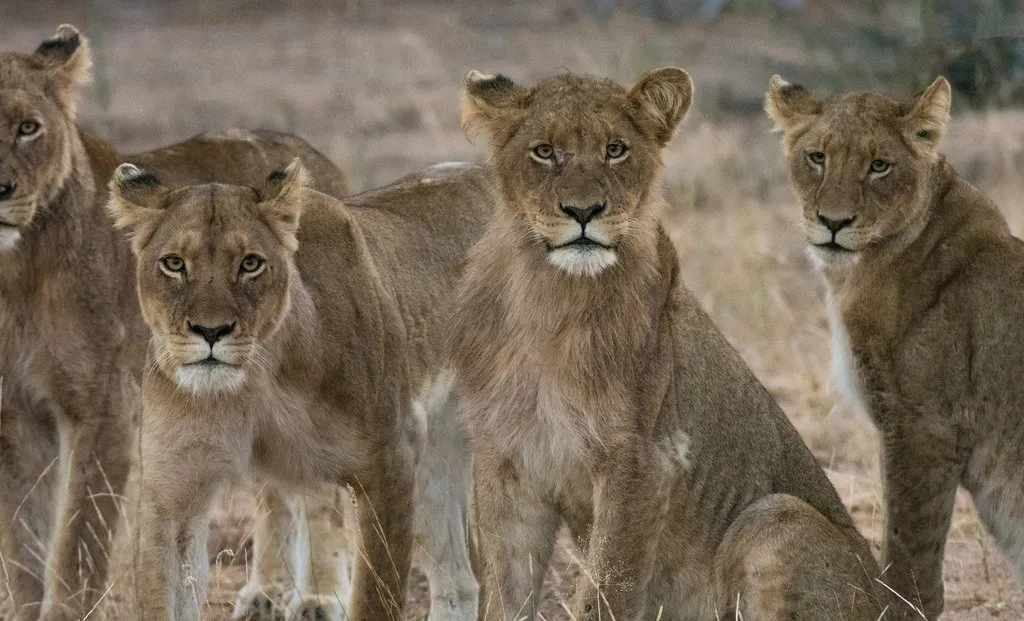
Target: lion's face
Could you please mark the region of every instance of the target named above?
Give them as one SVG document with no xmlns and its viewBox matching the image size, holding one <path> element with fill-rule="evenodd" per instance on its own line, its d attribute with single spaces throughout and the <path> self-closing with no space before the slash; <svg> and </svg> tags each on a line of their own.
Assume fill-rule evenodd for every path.
<svg viewBox="0 0 1024 621">
<path fill-rule="evenodd" d="M 152 348 L 155 365 L 183 389 L 196 394 L 233 392 L 243 385 L 250 371 L 267 361 L 262 345 L 276 330 L 289 308 L 289 294 L 304 173 L 297 159 L 287 170 L 272 174 L 260 189 L 212 184 L 171 190 L 161 185 L 154 176 L 127 163 L 118 168 L 111 182 L 111 211 L 118 227 L 128 229 L 138 261 L 138 289 L 143 315 L 152 332 Z"/>
<path fill-rule="evenodd" d="M 680 69 L 660 69 L 645 76 L 629 89 L 598 78 L 570 74 L 551 78 L 532 88 L 517 86 L 507 78 L 472 72 L 468 75 L 463 113 L 465 127 L 480 126 L 492 136 L 492 162 L 500 177 L 506 202 L 526 223 L 531 243 L 543 245 L 549 263 L 573 276 L 595 276 L 617 262 L 619 245 L 631 235 L 650 201 L 644 201 L 661 168 L 660 153 L 691 104 L 692 86 L 689 76 Z"/>
<path fill-rule="evenodd" d="M 931 173 L 940 156 L 937 149 L 949 119 L 950 88 L 942 77 L 910 102 L 900 102 L 875 93 L 851 93 L 819 101 L 802 88 L 788 84 L 776 75 L 771 81 L 766 101 L 766 110 L 784 133 L 792 182 L 803 207 L 803 226 L 814 257 L 826 266 L 843 267 L 858 263 L 864 252 L 891 242 L 908 243 L 921 231 L 930 194 Z"/>
<path fill-rule="evenodd" d="M 75 86 L 90 77 L 91 66 L 87 44 L 73 27 L 65 25 L 59 28 L 54 38 L 45 40 L 33 54 L 0 53 L 0 252 L 14 247 L 20 239 L 24 230 L 32 224 L 40 205 L 46 205 L 56 197 L 71 172 L 70 142 L 75 131 Z"/>
</svg>

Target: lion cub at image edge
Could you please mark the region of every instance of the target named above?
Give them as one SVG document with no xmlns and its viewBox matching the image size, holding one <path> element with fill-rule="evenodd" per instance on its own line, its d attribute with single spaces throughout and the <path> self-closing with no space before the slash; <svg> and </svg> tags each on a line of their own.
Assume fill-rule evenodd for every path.
<svg viewBox="0 0 1024 621">
<path fill-rule="evenodd" d="M 480 235 L 494 200 L 486 171 L 477 165 L 451 164 L 430 167 L 382 189 L 340 201 L 308 189 L 299 160 L 255 188 L 215 184 L 169 189 L 152 175 L 126 164 L 114 173 L 110 209 L 119 227 L 128 230 L 138 261 L 138 290 L 144 318 L 153 331 L 143 383 L 142 466 L 137 585 L 141 619 L 198 619 L 208 581 L 206 534 L 209 507 L 217 489 L 250 473 L 315 495 L 323 484 L 346 484 L 354 494 L 359 535 L 350 601 L 344 558 L 329 552 L 343 543 L 340 506 L 308 518 L 308 533 L 292 544 L 321 550 L 328 561 L 313 580 L 313 593 L 289 605 L 291 618 L 372 621 L 401 618 L 412 549 L 422 550 L 431 590 L 431 619 L 475 619 L 477 591 L 467 552 L 469 451 L 464 422 L 450 397 L 452 379 L 441 355 L 450 299 L 470 244 Z M 257 570 L 261 587 L 272 594 L 294 580 L 285 562 Z M 247 618 L 279 618 L 272 610 L 254 610 Z M 258 529 L 254 548 L 265 547 Z"/>
<path fill-rule="evenodd" d="M 883 611 L 875 592 L 876 564 L 832 486 L 786 417 L 680 281 L 678 258 L 658 219 L 665 206 L 661 188 L 661 155 L 690 106 L 693 86 L 687 72 L 669 67 L 649 72 L 627 89 L 598 78 L 565 73 L 528 88 L 503 77 L 470 72 L 464 93 L 463 124 L 491 136 L 491 160 L 503 195 L 490 226 L 474 248 L 458 293 L 453 346 L 458 394 L 469 419 L 483 573 L 481 607 L 485 619 L 534 618 L 558 526 L 564 520 L 586 554 L 572 612 L 577 620 L 786 619 L 878 619 Z"/>
<path fill-rule="evenodd" d="M 942 562 L 959 483 L 971 493 L 980 518 L 1019 573 L 1024 571 L 1024 324 L 1024 242 L 1012 236 L 1003 215 L 983 193 L 959 177 L 938 149 L 950 119 L 951 89 L 942 77 L 909 101 L 898 101 L 877 93 L 857 92 L 820 99 L 775 75 L 769 85 L 765 107 L 783 134 L 792 182 L 803 207 L 803 223 L 810 254 L 826 281 L 835 381 L 857 409 L 870 415 L 879 431 L 886 512 L 883 549 L 887 584 L 918 605 L 929 620 L 943 611 Z"/>
</svg>

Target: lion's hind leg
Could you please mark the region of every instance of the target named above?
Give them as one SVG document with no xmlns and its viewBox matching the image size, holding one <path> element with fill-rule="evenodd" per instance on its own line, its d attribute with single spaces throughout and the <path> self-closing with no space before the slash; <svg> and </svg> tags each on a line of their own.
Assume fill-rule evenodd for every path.
<svg viewBox="0 0 1024 621">
<path fill-rule="evenodd" d="M 719 600 L 725 618 L 740 618 L 766 620 L 797 620 L 840 619 L 847 621 L 876 621 L 884 613 L 877 583 L 878 567 L 866 544 L 856 536 L 852 528 L 841 528 L 828 520 L 803 500 L 784 494 L 775 494 L 763 498 L 745 509 L 727 531 L 716 558 L 716 578 Z"/>
<path fill-rule="evenodd" d="M 471 621 L 477 618 L 479 587 L 472 570 L 468 547 L 469 496 L 472 484 L 471 457 L 465 418 L 455 402 L 449 374 L 442 374 L 427 395 L 413 407 L 415 415 L 424 425 L 425 441 L 419 442 L 420 452 L 416 473 L 414 544 L 416 563 L 427 576 L 431 593 L 430 620 L 435 621 Z"/>
<path fill-rule="evenodd" d="M 300 587 L 289 606 L 288 621 L 347 621 L 352 589 L 353 533 L 351 529 L 355 522 L 354 510 L 349 494 L 340 486 L 329 486 L 323 490 L 324 497 L 302 496 L 295 501 L 305 527 L 299 529 L 296 544 L 296 559 L 302 568 Z"/>
<path fill-rule="evenodd" d="M 296 580 L 293 558 L 298 532 L 295 511 L 282 491 L 270 483 L 262 486 L 257 493 L 256 519 L 253 537 L 253 567 L 247 582 L 238 595 L 233 619 L 248 621 L 285 621 L 286 609 L 296 587 Z"/>
</svg>

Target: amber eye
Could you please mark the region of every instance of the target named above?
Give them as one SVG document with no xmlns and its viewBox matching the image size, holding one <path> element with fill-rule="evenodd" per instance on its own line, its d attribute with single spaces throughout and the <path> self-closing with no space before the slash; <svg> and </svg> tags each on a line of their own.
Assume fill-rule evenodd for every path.
<svg viewBox="0 0 1024 621">
<path fill-rule="evenodd" d="M 826 157 L 824 153 L 819 151 L 808 152 L 807 156 L 808 160 L 813 164 L 817 166 L 824 164 Z"/>
<path fill-rule="evenodd" d="M 185 262 L 180 256 L 174 255 L 168 255 L 161 258 L 159 262 L 162 269 L 166 272 L 173 275 L 181 274 L 185 272 Z"/>
<path fill-rule="evenodd" d="M 619 143 L 609 143 L 606 148 L 606 155 L 609 160 L 617 160 L 623 158 L 626 154 L 628 150 L 625 144 Z"/>
<path fill-rule="evenodd" d="M 532 149 L 531 154 L 534 158 L 547 163 L 554 159 L 554 149 L 551 144 L 543 143 L 537 145 Z"/>
<path fill-rule="evenodd" d="M 35 135 L 41 129 L 41 124 L 34 120 L 23 120 L 18 126 L 17 130 L 19 137 L 29 137 Z"/>
<path fill-rule="evenodd" d="M 891 167 L 890 163 L 880 159 L 876 159 L 871 162 L 870 169 L 871 173 L 880 174 L 887 172 Z"/>
<path fill-rule="evenodd" d="M 244 274 L 254 274 L 262 268 L 264 264 L 264 259 L 254 254 L 249 254 L 243 258 L 240 264 L 240 271 Z"/>
</svg>

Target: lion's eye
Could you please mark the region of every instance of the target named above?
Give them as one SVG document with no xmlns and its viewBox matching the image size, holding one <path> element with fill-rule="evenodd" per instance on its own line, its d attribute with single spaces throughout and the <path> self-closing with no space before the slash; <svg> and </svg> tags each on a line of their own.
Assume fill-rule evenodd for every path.
<svg viewBox="0 0 1024 621">
<path fill-rule="evenodd" d="M 807 159 L 813 164 L 817 166 L 821 166 L 825 162 L 826 158 L 825 154 L 820 151 L 814 151 L 807 154 Z"/>
<path fill-rule="evenodd" d="M 39 122 L 30 119 L 22 121 L 18 126 L 17 131 L 19 137 L 30 137 L 36 134 L 42 128 Z"/>
<path fill-rule="evenodd" d="M 609 160 L 620 160 L 628 153 L 628 148 L 623 143 L 609 143 L 606 148 L 606 155 Z"/>
<path fill-rule="evenodd" d="M 554 159 L 554 149 L 552 145 L 545 143 L 536 145 L 532 150 L 531 154 L 534 158 L 545 163 L 548 163 Z"/>
<path fill-rule="evenodd" d="M 240 264 L 240 271 L 245 274 L 253 274 L 259 271 L 264 266 L 264 259 L 254 254 L 249 254 L 243 258 Z"/>
<path fill-rule="evenodd" d="M 870 172 L 877 174 L 881 174 L 887 172 L 891 168 L 891 164 L 884 160 L 876 159 L 871 162 L 870 167 Z"/>
<path fill-rule="evenodd" d="M 162 269 L 166 272 L 172 274 L 181 274 L 185 272 L 185 262 L 180 256 L 174 255 L 168 255 L 161 258 L 159 262 Z"/>
</svg>

